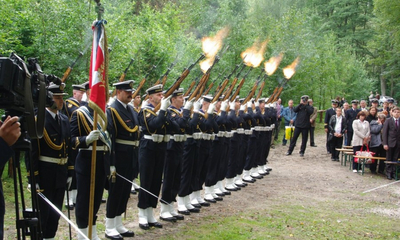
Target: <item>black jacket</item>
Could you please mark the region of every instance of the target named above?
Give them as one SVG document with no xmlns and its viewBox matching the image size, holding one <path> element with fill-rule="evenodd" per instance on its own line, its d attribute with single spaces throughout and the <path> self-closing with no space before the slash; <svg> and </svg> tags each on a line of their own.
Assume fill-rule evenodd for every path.
<svg viewBox="0 0 400 240">
<path fill-rule="evenodd" d="M 333 134 L 335 133 L 336 117 L 336 115 L 335 115 L 331 116 L 331 117 L 329 121 L 329 132 Z M 342 117 L 341 130 L 341 134 L 343 135 L 347 129 L 347 126 L 346 119 L 343 115 Z"/>
<path fill-rule="evenodd" d="M 300 128 L 311 128 L 310 117 L 314 110 L 313 107 L 307 104 L 306 105 L 300 104 L 294 108 L 294 112 L 298 113 L 297 114 L 296 120 L 295 123 L 295 127 Z"/>
</svg>

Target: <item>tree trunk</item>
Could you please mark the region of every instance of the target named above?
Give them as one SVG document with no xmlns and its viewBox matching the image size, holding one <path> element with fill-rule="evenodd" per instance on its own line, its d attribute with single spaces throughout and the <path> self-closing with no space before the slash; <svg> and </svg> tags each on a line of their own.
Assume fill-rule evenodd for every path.
<svg viewBox="0 0 400 240">
<path fill-rule="evenodd" d="M 383 77 L 384 67 L 382 64 L 381 69 L 380 79 L 381 91 L 381 95 L 386 95 L 386 80 L 384 76 Z"/>
</svg>

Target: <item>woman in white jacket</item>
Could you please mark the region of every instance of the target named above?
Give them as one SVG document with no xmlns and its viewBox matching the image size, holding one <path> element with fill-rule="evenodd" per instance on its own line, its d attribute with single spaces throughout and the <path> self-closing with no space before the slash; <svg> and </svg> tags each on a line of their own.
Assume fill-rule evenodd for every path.
<svg viewBox="0 0 400 240">
<path fill-rule="evenodd" d="M 366 112 L 362 111 L 360 111 L 357 115 L 356 120 L 354 120 L 352 124 L 353 130 L 353 138 L 351 143 L 353 147 L 353 150 L 354 154 L 361 149 L 362 146 L 364 150 L 366 150 L 370 137 L 370 126 L 368 121 L 366 121 Z M 354 162 L 354 158 L 353 161 L 353 172 L 357 173 L 357 169 L 358 163 Z"/>
</svg>

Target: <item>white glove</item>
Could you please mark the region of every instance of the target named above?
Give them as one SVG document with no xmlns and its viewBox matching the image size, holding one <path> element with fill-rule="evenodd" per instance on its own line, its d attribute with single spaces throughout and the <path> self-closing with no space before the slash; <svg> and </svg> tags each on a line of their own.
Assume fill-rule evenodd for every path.
<svg viewBox="0 0 400 240">
<path fill-rule="evenodd" d="M 38 183 L 36 183 L 36 188 L 34 189 L 39 190 L 40 190 L 40 187 Z M 27 187 L 28 191 L 32 190 L 31 189 L 31 184 L 28 184 Z"/>
<path fill-rule="evenodd" d="M 251 108 L 252 106 L 252 101 L 251 100 L 247 102 L 247 108 Z"/>
<path fill-rule="evenodd" d="M 199 99 L 198 101 L 194 102 L 193 107 L 193 111 L 197 113 L 199 112 L 201 105 L 201 103 Z"/>
<path fill-rule="evenodd" d="M 184 109 L 189 110 L 192 108 L 194 100 L 194 98 L 191 100 L 186 102 L 184 106 Z"/>
<path fill-rule="evenodd" d="M 231 102 L 229 102 L 230 110 L 235 110 L 235 101 Z"/>
<path fill-rule="evenodd" d="M 86 144 L 88 145 L 95 141 L 99 139 L 100 133 L 100 131 L 98 130 L 93 130 L 93 132 L 92 130 L 86 138 Z"/>
<path fill-rule="evenodd" d="M 116 174 L 116 170 L 115 166 L 110 166 L 110 175 L 115 175 Z"/>
<path fill-rule="evenodd" d="M 145 108 L 148 104 L 148 100 L 143 100 L 141 106 L 141 108 Z"/>
<path fill-rule="evenodd" d="M 228 101 L 230 100 L 226 100 L 222 102 L 221 105 L 221 111 L 226 111 L 227 105 L 228 107 Z"/>
<path fill-rule="evenodd" d="M 38 183 L 36 183 L 35 187 L 36 185 L 36 190 L 39 191 L 40 189 L 40 187 Z"/>
<path fill-rule="evenodd" d="M 171 94 L 170 96 L 166 98 L 162 98 L 161 101 L 161 105 L 160 110 L 162 110 L 166 111 L 168 107 L 169 107 L 171 103 L 170 100 L 172 96 Z"/>
<path fill-rule="evenodd" d="M 208 109 L 207 112 L 209 115 L 214 113 L 213 112 L 213 111 L 215 107 L 216 102 L 210 104 Z"/>
<path fill-rule="evenodd" d="M 259 107 L 259 101 L 257 101 L 259 100 L 255 101 L 255 107 Z"/>
<path fill-rule="evenodd" d="M 277 104 L 275 101 L 274 103 L 272 103 L 273 108 L 275 108 L 276 110 Z"/>
<path fill-rule="evenodd" d="M 246 109 L 246 105 L 240 105 L 240 111 L 244 111 Z"/>
<path fill-rule="evenodd" d="M 67 184 L 69 185 L 72 181 L 72 177 L 68 177 L 67 180 Z"/>
</svg>

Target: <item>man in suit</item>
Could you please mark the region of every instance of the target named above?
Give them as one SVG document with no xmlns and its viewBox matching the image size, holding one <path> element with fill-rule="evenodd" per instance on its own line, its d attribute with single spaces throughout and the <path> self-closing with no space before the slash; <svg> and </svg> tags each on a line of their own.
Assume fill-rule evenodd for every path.
<svg viewBox="0 0 400 240">
<path fill-rule="evenodd" d="M 358 100 L 352 100 L 351 102 L 352 106 L 350 109 L 345 112 L 345 117 L 347 124 L 347 146 L 351 146 L 351 144 L 353 136 L 353 129 L 352 124 L 355 119 L 356 119 L 358 112 L 360 112 L 360 109 L 357 108 L 358 104 Z"/>
<path fill-rule="evenodd" d="M 328 140 L 329 131 L 328 127 L 330 118 L 336 114 L 336 109 L 338 106 L 338 102 L 336 99 L 332 99 L 334 100 L 331 100 L 331 108 L 327 109 L 325 113 L 324 125 L 325 131 L 327 134 L 326 143 L 326 147 L 328 154 L 332 154 L 330 152 L 330 146 Z"/>
<path fill-rule="evenodd" d="M 316 124 L 315 119 L 316 121 L 318 109 L 317 108 L 313 106 L 313 100 L 311 99 L 309 99 L 308 102 L 311 107 L 313 107 L 313 112 L 310 117 L 311 128 L 310 129 L 310 146 L 313 147 L 318 147 L 315 145 L 314 136 L 315 128 Z"/>
<path fill-rule="evenodd" d="M 57 208 L 61 210 L 67 183 L 71 183 L 73 169 L 69 168 L 72 162 L 67 158 L 70 151 L 70 126 L 68 117 L 60 112 L 63 105 L 63 95 L 68 95 L 63 92 L 65 84 L 60 85 L 50 84 L 48 89 L 53 95 L 53 105 L 46 108 L 45 119 L 45 127 L 42 139 L 32 140 L 32 158 L 30 167 L 35 173 L 36 189 L 41 191 Z M 54 239 L 58 227 L 58 223 L 60 216 L 42 199 L 39 200 L 41 226 L 43 239 Z"/>
<path fill-rule="evenodd" d="M 395 106 L 392 110 L 393 117 L 391 117 L 385 121 L 382 132 L 382 143 L 385 150 L 387 151 L 386 156 L 386 161 L 398 161 L 400 154 L 400 108 Z M 390 181 L 392 179 L 395 171 L 392 165 L 388 164 L 386 170 L 387 177 Z"/>
<path fill-rule="evenodd" d="M 129 80 L 113 84 L 116 88 L 116 99 L 107 109 L 107 114 L 108 124 L 107 129 L 110 135 L 112 144 L 111 153 L 111 162 L 114 162 L 116 172 L 132 182 L 134 177 L 134 173 L 138 171 L 137 167 L 138 163 L 138 149 L 140 133 L 139 128 L 139 122 L 132 106 L 128 104 L 132 99 L 133 86 L 134 80 Z M 123 239 L 123 237 L 133 237 L 135 233 L 125 228 L 122 223 L 122 213 L 125 212 L 130 193 L 131 184 L 124 179 L 114 176 L 109 181 L 108 197 L 106 211 L 106 222 L 105 237 L 111 239 Z"/>
</svg>

